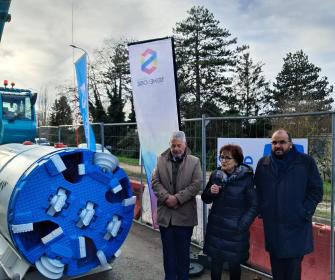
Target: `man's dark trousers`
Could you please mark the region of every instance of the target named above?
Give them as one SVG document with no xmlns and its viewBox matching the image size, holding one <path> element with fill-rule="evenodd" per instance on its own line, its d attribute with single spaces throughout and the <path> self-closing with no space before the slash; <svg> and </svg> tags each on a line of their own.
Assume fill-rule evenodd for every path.
<svg viewBox="0 0 335 280">
<path fill-rule="evenodd" d="M 301 280 L 301 264 L 303 257 L 293 258 L 277 258 L 270 254 L 271 268 L 272 270 L 273 280 Z"/>
<path fill-rule="evenodd" d="M 164 269 L 165 273 L 165 280 L 189 280 L 190 250 L 190 245 L 193 227 L 175 226 L 169 226 L 168 228 L 160 227 L 160 230 L 163 248 Z"/>
</svg>

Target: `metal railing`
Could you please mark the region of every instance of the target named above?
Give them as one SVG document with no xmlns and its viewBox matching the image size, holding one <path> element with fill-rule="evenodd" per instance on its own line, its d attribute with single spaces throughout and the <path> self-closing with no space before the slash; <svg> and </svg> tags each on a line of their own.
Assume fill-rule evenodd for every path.
<svg viewBox="0 0 335 280">
<path fill-rule="evenodd" d="M 324 194 L 323 201 L 319 205 L 315 214 L 316 221 L 329 225 L 334 229 L 334 206 L 335 196 L 334 192 L 335 172 L 335 112 L 317 112 L 313 113 L 305 113 L 243 117 L 239 116 L 223 117 L 206 117 L 182 120 L 182 130 L 185 132 L 191 152 L 202 159 L 203 177 L 205 183 L 209 172 L 215 168 L 217 163 L 217 138 L 270 138 L 273 131 L 282 128 L 288 130 L 294 138 L 308 138 L 308 153 L 315 159 L 324 182 Z M 139 167 L 140 147 L 136 123 L 122 123 L 114 124 L 92 123 L 96 138 L 96 142 L 101 144 L 118 157 L 126 164 Z M 51 143 L 62 142 L 71 147 L 85 142 L 83 126 L 67 126 L 51 127 L 45 126 L 38 129 L 38 135 L 48 139 Z M 331 262 L 330 279 L 334 280 L 334 230 L 331 230 Z M 129 176 L 139 181 L 144 180 L 143 169 L 140 167 L 129 172 Z M 203 219 L 207 220 L 207 213 L 204 208 Z"/>
</svg>

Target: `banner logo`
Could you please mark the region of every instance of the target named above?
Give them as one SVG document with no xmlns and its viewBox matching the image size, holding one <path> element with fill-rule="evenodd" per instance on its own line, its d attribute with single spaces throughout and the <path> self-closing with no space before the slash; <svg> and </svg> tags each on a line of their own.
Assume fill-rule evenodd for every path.
<svg viewBox="0 0 335 280">
<path fill-rule="evenodd" d="M 150 75 L 152 73 L 157 69 L 157 63 L 158 65 L 157 58 L 157 52 L 149 48 L 147 50 L 141 54 L 141 70 L 146 73 Z"/>
</svg>

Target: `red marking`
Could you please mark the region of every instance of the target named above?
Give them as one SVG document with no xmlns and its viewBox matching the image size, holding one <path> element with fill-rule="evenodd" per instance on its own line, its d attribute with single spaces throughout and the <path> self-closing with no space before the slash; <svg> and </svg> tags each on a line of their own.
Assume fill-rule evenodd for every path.
<svg viewBox="0 0 335 280">
<path fill-rule="evenodd" d="M 143 193 L 144 189 L 145 186 L 140 184 L 140 183 L 135 181 L 131 181 L 131 185 L 133 192 L 136 196 L 136 202 L 134 210 L 134 219 L 138 220 L 141 216 L 141 197 Z"/>
<path fill-rule="evenodd" d="M 55 143 L 54 146 L 56 148 L 65 148 L 68 146 L 60 142 L 59 143 Z"/>
</svg>

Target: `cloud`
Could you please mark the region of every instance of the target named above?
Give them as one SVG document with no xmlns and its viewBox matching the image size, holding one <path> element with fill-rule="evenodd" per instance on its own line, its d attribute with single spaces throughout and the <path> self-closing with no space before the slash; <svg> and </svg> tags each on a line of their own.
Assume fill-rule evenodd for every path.
<svg viewBox="0 0 335 280">
<path fill-rule="evenodd" d="M 0 49 L 0 57 L 5 58 L 9 57 L 7 58 L 9 58 L 14 56 L 15 55 L 14 51 L 13 51 L 9 49 L 3 48 L 4 49 Z"/>
<path fill-rule="evenodd" d="M 294 52 L 301 49 L 309 56 L 311 62 L 322 68 L 322 75 L 328 76 L 331 83 L 335 84 L 335 70 L 334 59 L 335 31 L 333 27 L 335 23 L 335 2 L 331 0 L 318 1 L 312 0 L 273 0 L 269 1 L 259 0 L 184 0 L 154 1 L 144 0 L 140 1 L 130 0 L 101 0 L 97 1 L 81 0 L 18 0 L 12 2 L 10 9 L 12 16 L 12 22 L 6 24 L 0 47 L 0 78 L 16 81 L 17 86 L 37 89 L 38 90 L 46 86 L 50 87 L 61 84 L 65 81 L 73 81 L 73 54 L 75 59 L 81 55 L 81 51 L 73 51 L 69 46 L 72 42 L 88 51 L 93 60 L 95 49 L 102 47 L 104 40 L 112 37 L 117 38 L 131 38 L 142 40 L 172 35 L 172 28 L 188 16 L 186 12 L 194 5 L 203 5 L 214 13 L 215 18 L 220 20 L 222 27 L 226 28 L 232 33 L 232 37 L 238 37 L 239 44 L 248 44 L 254 61 L 261 61 L 265 63 L 263 70 L 266 77 L 273 80 L 282 67 L 282 60 L 288 52 Z M 74 8 L 73 29 L 72 34 L 72 3 Z"/>
<path fill-rule="evenodd" d="M 335 45 L 335 31 L 333 27 L 335 23 L 335 2 L 331 0 L 318 1 L 310 0 L 273 0 L 269 1 L 257 0 L 242 0 L 238 1 L 228 1 L 230 5 L 218 5 L 215 10 L 215 15 L 225 24 L 227 24 L 233 35 L 238 37 L 240 43 L 244 43 L 250 45 L 250 49 L 254 59 L 265 62 L 264 72 L 267 77 L 273 80 L 282 67 L 282 59 L 290 52 L 294 52 L 301 49 L 309 55 L 312 63 L 322 68 L 324 75 L 328 76 L 331 83 L 335 84 L 335 70 L 333 61 L 335 56 L 331 46 Z"/>
</svg>

